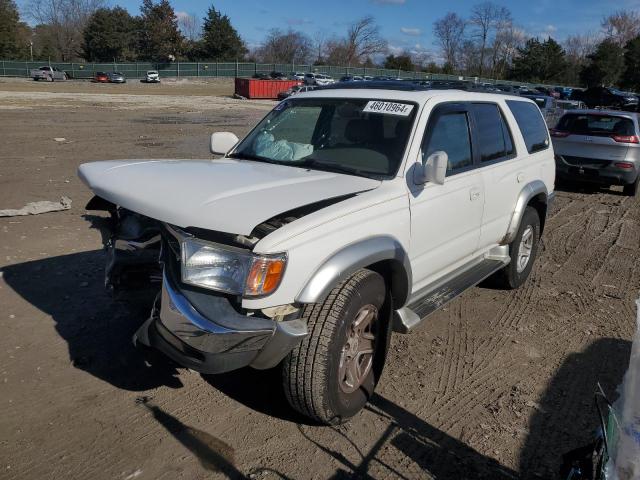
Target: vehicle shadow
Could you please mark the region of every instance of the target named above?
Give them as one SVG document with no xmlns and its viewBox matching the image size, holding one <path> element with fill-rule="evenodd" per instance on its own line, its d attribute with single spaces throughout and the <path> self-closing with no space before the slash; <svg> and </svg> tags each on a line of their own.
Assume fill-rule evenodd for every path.
<svg viewBox="0 0 640 480">
<path fill-rule="evenodd" d="M 116 300 L 104 290 L 104 251 L 97 250 L 37 260 L 3 267 L 3 278 L 11 289 L 32 305 L 52 317 L 58 334 L 67 342 L 70 360 L 75 367 L 85 371 L 119 388 L 134 391 L 140 391 L 164 385 L 177 388 L 182 386 L 174 366 L 160 357 L 145 355 L 133 346 L 132 335 L 148 316 L 156 292 L 144 291 L 129 300 Z M 152 367 L 148 363 L 155 358 Z"/>
<path fill-rule="evenodd" d="M 529 433 L 521 450 L 519 470 L 522 478 L 557 478 L 563 454 L 592 442 L 600 425 L 594 401 L 594 395 L 600 383 L 607 398 L 613 402 L 617 397 L 616 389 L 620 384 L 628 367 L 631 349 L 631 341 L 612 338 L 601 338 L 589 345 L 584 351 L 570 354 L 559 368 L 549 383 L 540 402 L 536 405 L 530 421 Z"/>
<path fill-rule="evenodd" d="M 238 402 L 253 410 L 275 418 L 299 424 L 314 425 L 311 421 L 291 409 L 287 402 L 282 385 L 281 371 L 278 367 L 268 370 L 256 370 L 249 367 L 227 373 L 212 375 L 202 375 L 203 379 L 213 387 Z"/>
<path fill-rule="evenodd" d="M 616 196 L 627 196 L 621 191 L 612 189 L 607 187 L 592 183 L 563 180 L 562 181 L 556 180 L 555 191 L 559 191 L 569 193 L 592 194 L 607 193 Z"/>
</svg>

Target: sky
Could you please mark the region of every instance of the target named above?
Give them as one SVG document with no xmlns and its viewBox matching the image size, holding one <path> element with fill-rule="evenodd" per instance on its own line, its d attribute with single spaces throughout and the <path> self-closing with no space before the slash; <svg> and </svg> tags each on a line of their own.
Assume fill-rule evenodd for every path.
<svg viewBox="0 0 640 480">
<path fill-rule="evenodd" d="M 388 40 L 391 51 L 433 52 L 434 58 L 438 55 L 432 32 L 433 22 L 451 10 L 464 18 L 469 16 L 470 8 L 482 0 L 451 0 L 447 1 L 417 0 L 318 0 L 314 1 L 296 0 L 170 0 L 177 14 L 189 14 L 203 17 L 211 1 L 217 9 L 230 17 L 232 23 L 249 46 L 257 46 L 270 29 L 276 28 L 301 30 L 313 38 L 319 30 L 327 37 L 344 34 L 350 22 L 369 14 L 373 16 L 380 26 L 384 38 Z M 508 7 L 511 11 L 517 26 L 532 36 L 545 37 L 549 35 L 560 41 L 573 34 L 599 31 L 601 18 L 618 9 L 631 9 L 640 10 L 640 0 L 532 0 L 513 0 L 500 2 L 495 0 L 494 3 Z M 139 14 L 140 0 L 106 0 L 112 6 L 118 5 L 124 7 L 133 14 Z M 17 0 L 19 7 L 23 8 L 29 0 Z"/>
</svg>

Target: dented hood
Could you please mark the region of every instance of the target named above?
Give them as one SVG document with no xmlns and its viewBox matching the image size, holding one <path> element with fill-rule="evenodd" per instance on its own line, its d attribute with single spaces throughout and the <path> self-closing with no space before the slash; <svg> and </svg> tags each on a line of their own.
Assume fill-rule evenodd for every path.
<svg viewBox="0 0 640 480">
<path fill-rule="evenodd" d="M 115 204 L 149 217 L 181 227 L 196 227 L 230 233 L 247 235 L 260 223 L 284 212 L 323 200 L 376 188 L 381 183 L 377 180 L 348 175 L 243 160 L 222 159 L 218 160 L 129 160 L 93 162 L 79 166 L 79 177 L 98 196 Z"/>
</svg>

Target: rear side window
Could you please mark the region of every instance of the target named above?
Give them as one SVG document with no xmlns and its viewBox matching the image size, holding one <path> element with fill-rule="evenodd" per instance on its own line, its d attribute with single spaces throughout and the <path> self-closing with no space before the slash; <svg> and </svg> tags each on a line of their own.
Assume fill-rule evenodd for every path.
<svg viewBox="0 0 640 480">
<path fill-rule="evenodd" d="M 499 109 L 497 105 L 493 104 L 472 104 L 472 110 L 475 120 L 479 143 L 478 147 L 480 156 L 482 162 L 488 162 L 508 157 L 514 154 L 514 148 L 510 133 Z"/>
<path fill-rule="evenodd" d="M 424 156 L 423 160 L 436 151 L 443 151 L 447 153 L 448 157 L 447 173 L 454 173 L 464 168 L 472 166 L 472 160 L 471 145 L 469 131 L 469 125 L 466 113 L 452 113 L 440 115 L 430 129 L 430 133 L 422 150 Z"/>
<path fill-rule="evenodd" d="M 566 114 L 560 120 L 555 130 L 568 132 L 574 134 L 578 134 L 594 136 L 602 136 L 621 135 L 628 136 L 635 135 L 634 125 L 631 119 L 616 116 L 606 115 L 584 114 Z"/>
<path fill-rule="evenodd" d="M 549 144 L 548 130 L 538 107 L 533 103 L 514 100 L 506 100 L 507 105 L 513 114 L 523 136 L 528 152 L 531 153 L 537 152 L 548 148 Z"/>
</svg>

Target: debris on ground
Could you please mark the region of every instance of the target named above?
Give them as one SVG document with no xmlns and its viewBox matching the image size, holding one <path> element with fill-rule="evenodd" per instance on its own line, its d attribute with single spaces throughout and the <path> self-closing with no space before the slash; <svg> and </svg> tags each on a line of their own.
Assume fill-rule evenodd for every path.
<svg viewBox="0 0 640 480">
<path fill-rule="evenodd" d="M 62 137 L 57 137 L 53 138 L 54 141 L 59 142 L 65 142 L 66 140 L 66 138 Z"/>
<path fill-rule="evenodd" d="M 51 212 L 68 210 L 71 208 L 72 200 L 68 197 L 62 196 L 59 202 L 45 201 L 39 201 L 27 203 L 25 206 L 19 209 L 10 209 L 0 210 L 0 217 L 10 217 L 17 216 L 36 215 Z"/>
</svg>

